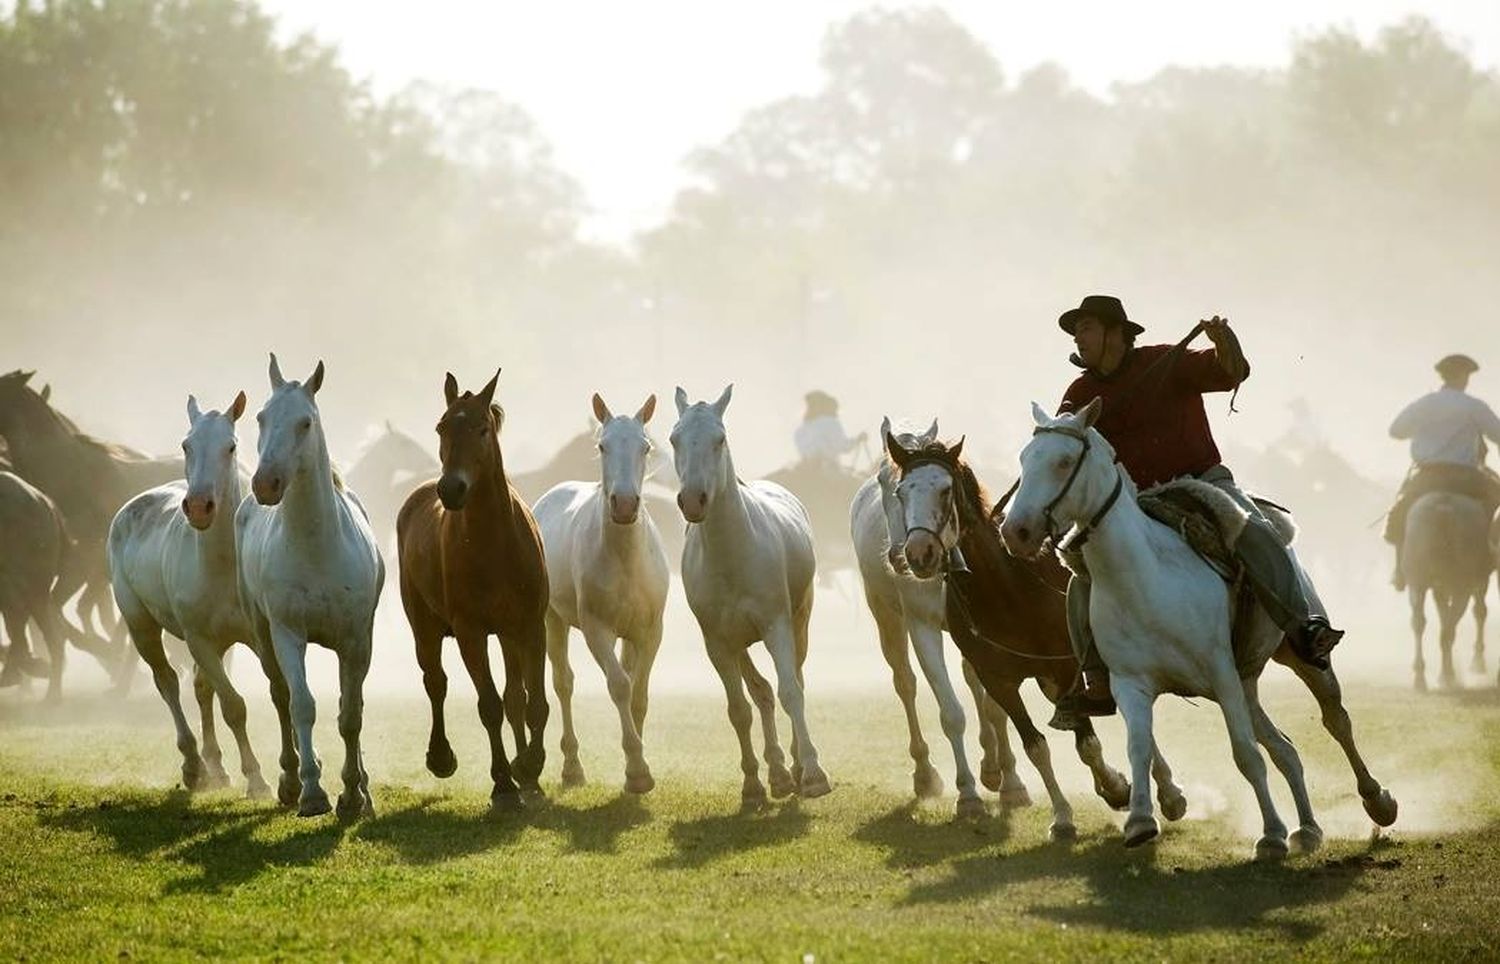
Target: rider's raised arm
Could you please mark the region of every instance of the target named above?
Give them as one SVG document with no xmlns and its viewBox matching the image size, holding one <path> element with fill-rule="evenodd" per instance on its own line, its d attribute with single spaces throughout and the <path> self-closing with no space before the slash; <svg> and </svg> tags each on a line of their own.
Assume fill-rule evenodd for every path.
<svg viewBox="0 0 1500 964">
<path fill-rule="evenodd" d="M 1500 417 L 1490 408 L 1488 404 L 1476 398 L 1476 413 L 1478 417 L 1478 426 L 1482 434 L 1496 444 L 1500 446 Z"/>
</svg>

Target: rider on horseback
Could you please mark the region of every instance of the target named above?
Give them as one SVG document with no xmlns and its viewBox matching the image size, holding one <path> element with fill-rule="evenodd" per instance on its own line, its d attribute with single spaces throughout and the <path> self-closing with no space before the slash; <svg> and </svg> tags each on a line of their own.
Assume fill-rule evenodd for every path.
<svg viewBox="0 0 1500 964">
<path fill-rule="evenodd" d="M 1142 490 L 1182 476 L 1193 476 L 1220 488 L 1250 515 L 1250 521 L 1232 549 L 1261 603 L 1285 634 L 1297 656 L 1316 666 L 1327 667 L 1327 654 L 1344 634 L 1331 628 L 1326 615 L 1313 612 L 1294 560 L 1256 504 L 1239 487 L 1221 460 L 1204 408 L 1203 393 L 1232 391 L 1249 375 L 1249 366 L 1227 321 L 1217 316 L 1200 324 L 1214 346 L 1212 350 L 1188 351 L 1169 345 L 1135 346 L 1135 338 L 1145 330 L 1128 318 L 1119 298 L 1093 294 L 1059 317 L 1059 326 L 1073 338 L 1078 352 L 1069 359 L 1084 371 L 1066 390 L 1059 412 L 1079 411 L 1096 397 L 1104 400 L 1104 409 L 1095 426 L 1112 446 L 1132 479 Z M 1084 684 L 1059 698 L 1051 727 L 1074 730 L 1084 716 L 1111 715 L 1117 709 L 1108 687 L 1108 671 L 1095 648 L 1089 625 L 1089 580 L 1076 574 L 1069 584 L 1067 606 L 1070 636 L 1083 670 Z"/>
<path fill-rule="evenodd" d="M 1396 547 L 1396 566 L 1392 581 L 1398 591 L 1406 588 L 1401 556 L 1407 513 L 1420 496 L 1439 491 L 1468 496 L 1480 501 L 1492 517 L 1500 506 L 1500 476 L 1484 465 L 1486 452 L 1485 437 L 1500 445 L 1500 419 L 1485 402 L 1465 392 L 1469 379 L 1479 364 L 1464 354 L 1444 356 L 1435 366 L 1444 386 L 1415 400 L 1396 417 L 1389 430 L 1394 439 L 1409 440 L 1414 470 L 1408 475 L 1386 520 L 1385 539 Z"/>
<path fill-rule="evenodd" d="M 835 466 L 841 456 L 854 449 L 866 440 L 868 434 L 863 432 L 852 438 L 848 436 L 838 414 L 839 403 L 833 396 L 819 389 L 805 394 L 806 410 L 802 422 L 794 433 L 794 440 L 801 462 Z"/>
</svg>

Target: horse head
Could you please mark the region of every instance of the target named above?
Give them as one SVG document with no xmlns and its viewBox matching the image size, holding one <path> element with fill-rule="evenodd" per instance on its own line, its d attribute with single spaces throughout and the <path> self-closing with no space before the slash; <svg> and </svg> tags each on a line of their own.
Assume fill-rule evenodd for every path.
<svg viewBox="0 0 1500 964">
<path fill-rule="evenodd" d="M 1036 558 L 1048 536 L 1056 541 L 1070 526 L 1087 524 L 1104 504 L 1121 476 L 1111 445 L 1093 427 L 1102 409 L 1102 400 L 1096 398 L 1079 412 L 1052 417 L 1033 402 L 1032 409 L 1035 426 L 1032 439 L 1020 453 L 1021 475 L 1000 531 L 1008 552 L 1026 558 Z"/>
<path fill-rule="evenodd" d="M 928 431 L 917 435 L 891 432 L 888 418 L 882 425 L 884 441 L 894 472 L 892 480 L 902 516 L 904 529 L 902 551 L 912 574 L 922 580 L 939 575 L 944 560 L 960 539 L 959 486 L 964 474 L 961 459 L 964 439 L 949 447 L 938 440 L 936 420 Z"/>
<path fill-rule="evenodd" d="M 252 493 L 261 505 L 274 506 L 281 502 L 292 480 L 316 461 L 326 461 L 327 457 L 315 395 L 322 385 L 325 369 L 321 360 L 305 382 L 284 379 L 273 352 L 270 357 L 269 374 L 272 393 L 259 413 L 258 464 L 252 479 Z"/>
<path fill-rule="evenodd" d="M 187 492 L 181 504 L 182 511 L 190 524 L 197 530 L 206 530 L 213 524 L 217 507 L 230 503 L 239 470 L 235 455 L 236 449 L 235 423 L 242 415 L 246 406 L 246 394 L 242 390 L 224 411 L 201 411 L 195 396 L 189 395 L 187 406 L 190 428 L 182 444 L 186 472 Z M 231 513 L 237 507 L 230 504 Z"/>
<path fill-rule="evenodd" d="M 617 524 L 627 525 L 635 523 L 639 514 L 642 490 L 652 446 L 644 427 L 655 411 L 656 395 L 651 395 L 633 416 L 613 414 L 597 392 L 592 399 L 593 413 L 600 423 L 597 435 L 597 441 L 601 462 L 602 489 L 611 520 Z"/>
<path fill-rule="evenodd" d="M 463 509 L 469 493 L 476 483 L 498 472 L 502 472 L 498 436 L 504 421 L 504 410 L 492 401 L 500 373 L 498 368 L 496 373 L 478 393 L 468 391 L 460 392 L 456 378 L 451 372 L 446 375 L 444 389 L 446 409 L 437 426 L 441 472 L 437 487 L 437 493 L 445 509 L 456 512 Z"/>
<path fill-rule="evenodd" d="M 727 444 L 727 437 L 723 417 L 732 396 L 733 384 L 727 386 L 715 402 L 699 402 L 690 404 L 684 389 L 676 388 L 675 401 L 679 417 L 671 433 L 670 440 L 674 453 L 674 466 L 680 482 L 678 505 L 685 519 L 690 523 L 702 522 L 707 516 L 712 499 L 727 486 L 736 482 Z"/>
</svg>

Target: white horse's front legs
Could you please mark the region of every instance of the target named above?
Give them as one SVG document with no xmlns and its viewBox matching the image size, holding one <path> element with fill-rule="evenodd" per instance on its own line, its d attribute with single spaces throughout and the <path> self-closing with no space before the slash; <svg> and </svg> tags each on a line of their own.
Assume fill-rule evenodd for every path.
<svg viewBox="0 0 1500 964">
<path fill-rule="evenodd" d="M 1224 655 L 1223 664 L 1215 672 L 1213 697 L 1219 704 L 1228 731 L 1235 763 L 1254 790 L 1263 820 L 1263 834 L 1256 844 L 1255 853 L 1257 859 L 1278 859 L 1285 856 L 1288 850 L 1286 826 L 1277 813 L 1268 785 L 1266 766 L 1257 746 L 1254 719 L 1245 690 L 1229 658 L 1227 644 L 1223 649 Z"/>
<path fill-rule="evenodd" d="M 251 799 L 270 798 L 270 789 L 263 777 L 261 767 L 248 737 L 246 703 L 231 682 L 223 664 L 223 653 L 213 644 L 206 641 L 189 639 L 187 644 L 197 666 L 195 682 L 202 679 L 218 699 L 222 714 L 238 745 L 243 774 L 247 781 L 247 796 Z"/>
<path fill-rule="evenodd" d="M 312 732 L 316 717 L 316 704 L 307 682 L 305 660 L 307 642 L 285 626 L 272 622 L 270 628 L 277 661 L 289 690 L 291 722 L 295 735 L 299 760 L 298 774 L 301 786 L 298 802 L 298 816 L 314 816 L 328 813 L 332 808 L 328 797 L 321 785 L 321 764 L 313 749 Z"/>
<path fill-rule="evenodd" d="M 710 661 L 719 675 L 726 693 L 728 717 L 736 733 L 741 748 L 741 766 L 744 777 L 742 788 L 742 803 L 749 806 L 757 806 L 767 801 L 766 791 L 758 776 L 758 763 L 754 753 L 750 732 L 754 714 L 746 696 L 740 666 L 740 651 L 738 647 L 728 647 L 706 639 L 705 644 Z"/>
<path fill-rule="evenodd" d="M 569 662 L 569 626 L 561 617 L 549 609 L 546 620 L 548 658 L 552 668 L 553 688 L 558 701 L 562 722 L 562 733 L 559 747 L 562 754 L 561 784 L 565 789 L 585 785 L 586 776 L 578 756 L 578 743 L 573 721 L 572 704 L 575 676 Z"/>
<path fill-rule="evenodd" d="M 625 788 L 630 793 L 645 793 L 654 788 L 654 780 L 643 753 L 642 739 L 636 729 L 631 707 L 631 680 L 617 658 L 614 649 L 615 637 L 612 629 L 596 623 L 586 623 L 582 631 L 591 654 L 605 676 L 609 694 L 618 712 L 622 735 L 622 748 L 626 757 Z"/>
<path fill-rule="evenodd" d="M 954 755 L 958 796 L 956 811 L 960 817 L 982 816 L 987 812 L 968 761 L 964 741 L 966 726 L 965 714 L 952 685 L 944 660 L 942 631 L 931 624 L 913 624 L 909 629 L 918 662 L 939 705 L 941 726 L 950 743 Z"/>
<path fill-rule="evenodd" d="M 811 739 L 805 716 L 805 700 L 798 664 L 795 636 L 789 621 L 771 626 L 764 638 L 774 663 L 778 679 L 777 696 L 792 722 L 794 761 L 800 769 L 798 792 L 803 798 L 815 798 L 831 791 L 829 779 L 819 764 L 818 753 Z"/>
<path fill-rule="evenodd" d="M 345 756 L 342 774 L 344 788 L 337 801 L 337 815 L 343 819 L 374 815 L 373 803 L 368 786 L 368 776 L 363 765 L 360 740 L 363 711 L 363 684 L 369 668 L 372 648 L 371 634 L 367 631 L 363 637 L 352 641 L 347 647 L 339 651 L 340 691 L 338 728 L 345 745 Z"/>
<path fill-rule="evenodd" d="M 1170 821 L 1177 821 L 1185 816 L 1187 808 L 1187 800 L 1181 787 L 1175 783 L 1172 770 L 1153 738 L 1151 772 L 1157 788 L 1157 801 L 1165 818 Z"/>
<path fill-rule="evenodd" d="M 1307 790 L 1301 760 L 1291 741 L 1274 724 L 1259 702 L 1257 679 L 1245 679 L 1243 689 L 1251 714 L 1257 740 L 1267 751 L 1289 785 L 1298 814 L 1299 828 L 1291 834 L 1290 845 L 1299 852 L 1310 853 L 1322 846 L 1323 834 L 1315 819 Z"/>
<path fill-rule="evenodd" d="M 1150 788 L 1150 772 L 1155 753 L 1153 730 L 1153 711 L 1154 695 L 1141 684 L 1117 674 L 1111 674 L 1111 690 L 1125 723 L 1127 735 L 1127 753 L 1131 768 L 1131 789 L 1129 814 L 1123 828 L 1125 847 L 1136 847 L 1153 839 L 1161 832 L 1154 814 Z"/>
<path fill-rule="evenodd" d="M 930 749 L 922 733 L 916 706 L 916 679 L 911 667 L 908 652 L 907 630 L 902 616 L 871 603 L 870 607 L 875 619 L 882 654 L 891 671 L 893 687 L 902 705 L 909 733 L 908 751 L 913 761 L 913 792 L 919 799 L 940 796 L 943 791 L 942 779 L 930 761 Z"/>
<path fill-rule="evenodd" d="M 767 768 L 771 797 L 781 799 L 790 795 L 796 790 L 797 785 L 792 772 L 786 767 L 786 757 L 779 743 L 774 690 L 755 665 L 747 648 L 740 654 L 739 665 L 745 688 L 761 720 L 764 746 L 763 755 Z M 794 754 L 796 749 L 794 736 L 793 748 Z"/>
<path fill-rule="evenodd" d="M 631 680 L 631 710 L 637 733 L 644 739 L 644 727 L 649 707 L 649 686 L 650 676 L 663 638 L 663 629 L 659 615 L 657 621 L 637 639 L 626 640 L 623 648 L 623 665 Z"/>
</svg>

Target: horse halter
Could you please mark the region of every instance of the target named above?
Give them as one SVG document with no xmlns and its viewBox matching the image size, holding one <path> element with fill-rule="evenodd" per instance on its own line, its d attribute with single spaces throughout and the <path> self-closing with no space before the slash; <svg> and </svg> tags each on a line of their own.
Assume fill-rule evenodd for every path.
<svg viewBox="0 0 1500 964">
<path fill-rule="evenodd" d="M 947 458 L 935 454 L 914 456 L 900 467 L 903 477 L 913 470 L 926 465 L 934 465 L 942 469 L 949 475 L 953 485 L 941 509 L 936 530 L 926 526 L 912 526 L 905 528 L 908 540 L 916 532 L 926 532 L 936 539 L 940 547 L 943 546 L 943 532 L 953 523 L 956 537 L 954 548 L 944 549 L 946 560 L 945 569 L 967 570 L 961 555 L 957 553 L 956 541 L 962 534 L 957 522 L 957 487 L 959 483 L 959 473 L 955 464 Z"/>
<path fill-rule="evenodd" d="M 1117 466 L 1115 485 L 1104 503 L 1085 524 L 1079 527 L 1074 535 L 1065 545 L 1059 540 L 1053 511 L 1067 495 L 1076 481 L 1092 446 L 1088 433 L 1069 428 L 1039 426 L 1033 430 L 1033 437 L 1044 434 L 1058 434 L 1080 441 L 1082 448 L 1067 479 L 1057 494 L 1043 508 L 1043 519 L 1047 534 L 1059 551 L 1075 551 L 1080 550 L 1117 501 L 1123 488 L 1123 477 Z"/>
</svg>

